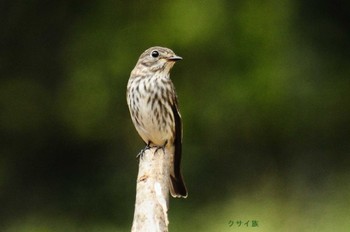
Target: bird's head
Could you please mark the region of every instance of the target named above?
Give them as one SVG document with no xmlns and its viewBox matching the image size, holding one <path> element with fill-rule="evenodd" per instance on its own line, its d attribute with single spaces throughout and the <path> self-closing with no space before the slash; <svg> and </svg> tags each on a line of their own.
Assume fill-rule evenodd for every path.
<svg viewBox="0 0 350 232">
<path fill-rule="evenodd" d="M 172 68 L 176 61 L 181 60 L 182 60 L 182 57 L 178 56 L 170 49 L 163 47 L 155 46 L 157 47 L 152 47 L 143 52 L 140 57 L 137 65 L 141 65 L 147 67 L 150 71 L 157 72 L 161 71 L 162 72 L 169 72 L 171 68 Z"/>
</svg>

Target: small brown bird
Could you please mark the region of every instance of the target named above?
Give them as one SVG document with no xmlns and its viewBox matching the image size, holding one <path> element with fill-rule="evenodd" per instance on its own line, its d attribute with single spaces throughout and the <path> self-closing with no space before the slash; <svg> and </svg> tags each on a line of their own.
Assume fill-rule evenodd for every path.
<svg viewBox="0 0 350 232">
<path fill-rule="evenodd" d="M 182 59 L 181 57 L 176 55 L 173 51 L 167 48 L 157 46 L 148 49 L 142 53 L 135 67 L 132 71 L 127 86 L 127 101 L 134 126 L 141 137 L 146 144 L 146 149 L 154 146 L 160 148 L 165 149 L 174 157 L 170 158 L 173 162 L 170 172 L 170 192 L 173 197 L 187 197 L 187 191 L 180 170 L 182 147 L 182 122 L 178 107 L 177 97 L 174 86 L 170 78 L 170 69 L 174 66 L 175 62 Z"/>
</svg>

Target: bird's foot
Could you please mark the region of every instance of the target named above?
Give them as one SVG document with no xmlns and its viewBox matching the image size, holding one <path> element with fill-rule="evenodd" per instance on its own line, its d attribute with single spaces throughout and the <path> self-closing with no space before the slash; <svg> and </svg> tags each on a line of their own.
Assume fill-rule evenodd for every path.
<svg viewBox="0 0 350 232">
<path fill-rule="evenodd" d="M 168 142 L 167 139 L 164 144 L 161 146 L 151 146 L 151 142 L 148 142 L 146 146 L 142 149 L 136 157 L 137 159 L 142 158 L 143 155 L 145 151 L 152 148 L 156 148 L 154 152 L 154 154 L 157 153 L 158 150 L 161 149 L 163 150 L 163 153 L 165 153 L 165 148 Z"/>
<path fill-rule="evenodd" d="M 150 143 L 152 142 L 148 142 L 146 146 L 142 149 L 136 157 L 136 159 L 142 158 L 143 155 L 145 151 L 153 147 L 150 146 Z"/>
<path fill-rule="evenodd" d="M 157 147 L 154 153 L 158 153 L 156 152 L 160 149 L 162 149 L 164 154 L 165 154 L 165 148 L 168 142 L 168 140 L 166 140 L 164 144 L 161 146 L 155 146 Z"/>
</svg>

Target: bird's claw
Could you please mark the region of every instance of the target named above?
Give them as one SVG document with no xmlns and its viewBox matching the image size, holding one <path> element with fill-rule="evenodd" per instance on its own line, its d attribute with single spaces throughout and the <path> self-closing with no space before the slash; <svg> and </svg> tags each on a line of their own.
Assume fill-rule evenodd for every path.
<svg viewBox="0 0 350 232">
<path fill-rule="evenodd" d="M 165 153 L 165 148 L 168 142 L 166 139 L 166 143 L 165 141 L 164 145 L 160 146 L 153 146 L 149 145 L 152 143 L 150 142 L 148 142 L 148 143 L 139 153 L 136 157 L 136 159 L 142 158 L 143 155 L 146 150 L 150 149 L 155 147 L 157 149 L 154 152 L 154 154 L 157 153 L 158 150 L 161 149 L 163 150 L 163 153 Z"/>
<path fill-rule="evenodd" d="M 148 142 L 148 144 L 140 151 L 136 157 L 136 159 L 142 158 L 143 155 L 145 151 L 153 147 L 150 146 L 150 142 Z"/>
<path fill-rule="evenodd" d="M 160 149 L 162 149 L 164 154 L 165 154 L 165 148 L 168 142 L 168 140 L 166 140 L 163 146 L 157 146 L 157 147 L 154 153 L 158 153 L 156 152 Z"/>
</svg>

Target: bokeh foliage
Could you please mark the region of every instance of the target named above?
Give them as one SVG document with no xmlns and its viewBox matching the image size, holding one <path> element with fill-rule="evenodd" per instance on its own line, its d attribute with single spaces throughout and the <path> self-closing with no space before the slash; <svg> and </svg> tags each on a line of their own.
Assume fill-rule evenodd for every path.
<svg viewBox="0 0 350 232">
<path fill-rule="evenodd" d="M 131 123 L 125 99 L 126 82 L 139 55 L 148 47 L 158 45 L 169 47 L 185 59 L 176 65 L 172 72 L 172 78 L 177 89 L 184 126 L 183 172 L 190 192 L 188 200 L 171 200 L 170 219 L 171 231 L 233 231 L 228 225 L 229 220 L 259 220 L 259 231 L 345 231 L 349 226 L 345 216 L 349 215 L 350 115 L 350 5 L 345 1 L 301 1 L 297 0 L 235 1 L 220 0 L 186 1 L 61 1 L 55 2 L 17 0 L 0 2 L 0 109 L 1 149 L 0 154 L 0 231 L 129 231 L 132 219 L 137 169 L 136 155 L 143 145 Z"/>
</svg>

